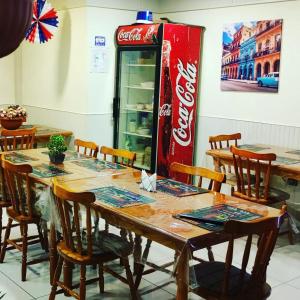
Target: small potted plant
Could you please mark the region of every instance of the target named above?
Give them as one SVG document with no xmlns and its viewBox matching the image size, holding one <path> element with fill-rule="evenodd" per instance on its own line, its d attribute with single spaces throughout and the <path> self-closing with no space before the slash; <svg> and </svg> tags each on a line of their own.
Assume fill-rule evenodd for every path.
<svg viewBox="0 0 300 300">
<path fill-rule="evenodd" d="M 49 154 L 50 161 L 55 164 L 60 164 L 64 162 L 65 156 L 64 152 L 67 150 L 67 146 L 65 144 L 65 140 L 63 136 L 61 135 L 54 135 L 50 137 L 50 140 L 48 144 Z"/>
<path fill-rule="evenodd" d="M 0 111 L 0 122 L 2 127 L 9 130 L 14 130 L 19 128 L 22 124 L 22 123 L 26 121 L 27 113 L 25 108 L 21 106 L 17 105 L 11 105 L 6 108 L 1 108 Z"/>
</svg>

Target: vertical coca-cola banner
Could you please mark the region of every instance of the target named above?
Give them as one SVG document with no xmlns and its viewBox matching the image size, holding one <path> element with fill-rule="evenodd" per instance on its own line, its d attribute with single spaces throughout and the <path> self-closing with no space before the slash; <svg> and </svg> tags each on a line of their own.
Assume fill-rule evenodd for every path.
<svg viewBox="0 0 300 300">
<path fill-rule="evenodd" d="M 164 24 L 162 51 L 160 89 L 158 130 L 157 163 L 157 171 L 158 175 L 169 177 L 169 167 L 172 162 L 178 162 L 192 166 L 194 151 L 196 111 L 197 105 L 201 41 L 202 31 L 201 27 L 178 24 Z M 180 180 L 186 180 L 183 176 Z"/>
</svg>

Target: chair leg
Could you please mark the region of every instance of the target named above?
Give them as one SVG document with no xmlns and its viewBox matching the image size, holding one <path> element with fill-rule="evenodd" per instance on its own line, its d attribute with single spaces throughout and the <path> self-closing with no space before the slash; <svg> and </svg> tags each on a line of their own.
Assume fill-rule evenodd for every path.
<svg viewBox="0 0 300 300">
<path fill-rule="evenodd" d="M 288 235 L 289 243 L 292 245 L 294 245 L 294 241 L 293 230 L 291 223 L 290 217 L 288 214 L 287 218 L 288 226 Z"/>
<path fill-rule="evenodd" d="M 49 252 L 49 247 L 48 232 L 47 223 L 45 222 L 43 222 L 42 226 L 42 230 L 44 242 L 45 250 L 47 252 Z"/>
<path fill-rule="evenodd" d="M 8 220 L 8 222 L 5 233 L 3 245 L 1 250 L 0 259 L 0 263 L 3 263 L 5 257 L 7 245 L 8 244 L 7 241 L 8 240 L 10 235 L 11 227 L 13 221 L 10 217 Z"/>
<path fill-rule="evenodd" d="M 45 250 L 45 243 L 44 238 L 42 232 L 41 225 L 39 224 L 37 224 L 37 228 L 40 242 L 42 249 Z"/>
<path fill-rule="evenodd" d="M 124 258 L 122 258 L 122 263 L 125 269 L 126 273 L 126 275 L 127 279 L 131 294 L 131 297 L 133 300 L 138 299 L 137 295 L 137 291 L 134 284 L 133 277 L 130 267 L 128 257 Z"/>
<path fill-rule="evenodd" d="M 84 265 L 82 265 L 80 271 L 80 281 L 79 298 L 81 300 L 85 300 L 86 298 L 86 266 Z"/>
<path fill-rule="evenodd" d="M 214 262 L 215 260 L 214 259 L 214 255 L 212 251 L 212 247 L 210 246 L 208 247 L 207 248 L 208 254 L 209 262 Z"/>
<path fill-rule="evenodd" d="M 1 251 L 2 237 L 2 218 L 3 210 L 1 206 L 0 209 L 0 249 Z"/>
<path fill-rule="evenodd" d="M 99 283 L 100 293 L 104 293 L 104 276 L 103 263 L 99 263 Z"/>
<path fill-rule="evenodd" d="M 27 258 L 28 236 L 27 238 L 28 230 L 28 225 L 25 223 L 21 225 L 22 237 L 22 276 L 21 274 L 22 279 L 20 280 L 25 281 L 26 281 L 27 263 Z"/>
<path fill-rule="evenodd" d="M 55 298 L 56 293 L 58 285 L 57 284 L 61 275 L 63 263 L 63 259 L 60 255 L 58 261 L 58 263 L 55 272 L 53 280 L 53 284 L 51 289 L 51 293 L 49 297 L 49 300 L 54 300 Z"/>
</svg>

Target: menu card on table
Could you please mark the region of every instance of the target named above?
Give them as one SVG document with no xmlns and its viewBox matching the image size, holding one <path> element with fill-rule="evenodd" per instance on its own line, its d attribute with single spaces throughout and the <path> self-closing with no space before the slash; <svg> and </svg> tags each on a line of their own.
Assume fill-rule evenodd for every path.
<svg viewBox="0 0 300 300">
<path fill-rule="evenodd" d="M 15 164 L 22 163 L 32 161 L 38 161 L 38 159 L 31 157 L 22 153 L 16 152 L 12 152 L 8 154 L 5 154 L 5 160 L 10 161 L 12 163 L 17 163 Z"/>
<path fill-rule="evenodd" d="M 49 178 L 53 177 L 67 175 L 72 173 L 70 173 L 64 170 L 54 166 L 45 164 L 40 164 L 42 165 L 34 166 L 33 169 L 33 173 L 36 177 L 43 178 Z"/>
<path fill-rule="evenodd" d="M 207 193 L 210 191 L 195 186 L 186 184 L 181 182 L 170 179 L 161 179 L 156 181 L 156 189 L 159 191 L 170 194 L 177 197 L 181 197 L 193 195 L 198 194 Z"/>
<path fill-rule="evenodd" d="M 85 168 L 98 172 L 100 172 L 104 170 L 115 170 L 126 169 L 126 167 L 119 164 L 101 160 L 95 159 L 86 159 L 88 160 L 73 161 L 72 163 Z"/>
<path fill-rule="evenodd" d="M 66 150 L 68 151 L 64 152 L 65 156 L 65 161 L 78 160 L 91 158 L 83 154 L 76 152 L 78 151 Z M 49 151 L 46 151 L 42 152 L 42 154 L 48 155 L 49 153 Z"/>
<path fill-rule="evenodd" d="M 174 217 L 211 231 L 221 231 L 224 227 L 224 223 L 230 220 L 249 221 L 257 219 L 263 216 L 255 213 L 254 213 L 235 207 L 225 204 L 221 204 L 213 206 L 191 211 L 192 212 L 183 213 L 175 215 Z"/>
<path fill-rule="evenodd" d="M 106 186 L 108 187 L 103 187 L 95 189 L 90 190 L 91 193 L 92 191 L 95 195 L 96 199 L 100 201 L 115 207 L 121 208 L 139 205 L 146 204 L 154 202 L 155 201 L 151 198 L 141 195 L 135 193 L 122 188 L 121 188 L 114 186 Z"/>
</svg>

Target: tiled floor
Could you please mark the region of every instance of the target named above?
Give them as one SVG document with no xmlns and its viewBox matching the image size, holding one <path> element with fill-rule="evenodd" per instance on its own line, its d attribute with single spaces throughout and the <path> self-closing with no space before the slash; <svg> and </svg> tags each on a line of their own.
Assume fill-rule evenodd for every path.
<svg viewBox="0 0 300 300">
<path fill-rule="evenodd" d="M 47 262 L 29 267 L 28 269 L 26 282 L 21 282 L 20 266 L 21 257 L 20 253 L 15 251 L 9 251 L 3 264 L 0 264 L 0 300 L 8 300 L 47 299 L 50 291 L 48 266 Z M 287 245 L 286 241 L 286 237 L 281 237 L 273 255 L 268 270 L 268 281 L 272 288 L 271 300 L 296 300 L 300 299 L 300 243 L 293 245 Z M 142 299 L 149 299 L 162 300 L 175 299 L 176 289 L 175 283 L 164 285 L 171 279 L 169 275 L 159 272 L 155 272 L 144 277 L 141 283 L 139 291 Z M 128 287 L 116 279 L 109 275 L 105 275 L 105 293 L 100 296 L 97 284 L 87 286 L 87 299 L 130 299 Z M 154 243 L 151 249 L 150 256 L 150 260 L 155 263 L 171 261 L 174 256 L 173 251 Z M 242 255 L 243 248 L 245 241 L 241 239 L 235 243 L 235 248 L 234 263 L 238 264 Z M 217 260 L 224 260 L 224 256 L 227 248 L 227 244 L 221 244 L 213 248 Z M 33 256 L 39 255 L 41 252 L 39 248 L 34 246 L 29 253 Z M 112 267 L 118 272 L 122 272 L 123 270 L 116 261 Z M 59 294 L 55 299 L 71 299 Z M 202 299 L 190 293 L 189 299 Z M 88 273 L 91 276 L 95 275 L 95 271 L 91 268 Z M 199 255 L 205 255 L 206 251 L 202 251 Z M 2 293 L 6 295 L 1 299 Z M 254 261 L 252 256 L 250 262 Z M 78 275 L 76 271 L 75 280 Z"/>
</svg>

